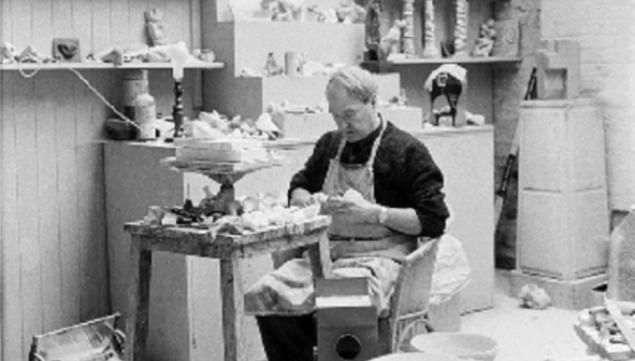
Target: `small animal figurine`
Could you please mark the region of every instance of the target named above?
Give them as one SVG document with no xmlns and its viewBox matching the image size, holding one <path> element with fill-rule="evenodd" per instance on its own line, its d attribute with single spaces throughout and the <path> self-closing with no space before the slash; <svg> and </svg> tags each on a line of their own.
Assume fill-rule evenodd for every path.
<svg viewBox="0 0 635 361">
<path fill-rule="evenodd" d="M 406 24 L 406 20 L 396 20 L 393 25 L 385 35 L 381 38 L 380 43 L 380 51 L 383 59 L 387 59 L 390 54 L 397 54 L 401 53 L 401 45 L 402 31 Z"/>
<path fill-rule="evenodd" d="M 274 56 L 273 52 L 269 52 L 267 56 L 266 62 L 264 68 L 265 76 L 273 76 L 281 74 L 285 71 L 284 70 L 282 66 L 278 64 Z"/>
<path fill-rule="evenodd" d="M 162 10 L 158 8 L 145 12 L 146 26 L 147 33 L 149 40 L 151 46 L 165 45 L 168 43 L 166 31 L 165 26 L 163 23 L 163 18 L 164 14 Z"/>
</svg>

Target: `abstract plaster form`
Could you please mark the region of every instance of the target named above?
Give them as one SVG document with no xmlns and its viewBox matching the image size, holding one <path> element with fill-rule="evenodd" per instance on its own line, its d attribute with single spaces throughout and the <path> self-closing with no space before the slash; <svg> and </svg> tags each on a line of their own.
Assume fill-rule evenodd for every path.
<svg viewBox="0 0 635 361">
<path fill-rule="evenodd" d="M 434 11 L 435 13 L 433 0 L 426 0 L 425 5 L 424 33 L 424 47 L 422 56 L 425 58 L 437 58 L 441 56 L 440 51 L 436 43 L 436 39 L 434 17 Z"/>
</svg>

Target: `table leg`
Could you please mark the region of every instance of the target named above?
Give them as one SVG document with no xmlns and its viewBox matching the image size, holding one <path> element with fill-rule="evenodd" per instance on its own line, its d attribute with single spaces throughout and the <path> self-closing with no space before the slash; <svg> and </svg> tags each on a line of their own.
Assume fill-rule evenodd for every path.
<svg viewBox="0 0 635 361">
<path fill-rule="evenodd" d="M 233 257 L 226 259 L 220 259 L 220 266 L 222 309 L 223 335 L 224 341 L 224 361 L 247 361 L 244 346 L 244 335 L 243 333 L 244 309 L 241 264 L 239 259 Z"/>
<path fill-rule="evenodd" d="M 308 246 L 308 250 L 313 274 L 315 278 L 331 278 L 331 262 L 328 234 L 324 231 L 319 237 L 319 241 L 316 243 Z"/>
<path fill-rule="evenodd" d="M 126 328 L 127 332 L 127 339 L 125 347 L 125 361 L 143 361 L 145 357 L 145 349 L 148 332 L 148 315 L 152 256 L 151 251 L 140 248 L 140 239 L 133 236 L 132 240 L 130 258 L 130 274 L 128 296 L 128 312 Z"/>
</svg>

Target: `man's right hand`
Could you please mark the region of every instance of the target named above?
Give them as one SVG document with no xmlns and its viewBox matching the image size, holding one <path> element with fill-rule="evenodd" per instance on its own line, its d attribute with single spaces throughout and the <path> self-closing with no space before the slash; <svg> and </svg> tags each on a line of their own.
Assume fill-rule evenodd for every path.
<svg viewBox="0 0 635 361">
<path fill-rule="evenodd" d="M 289 201 L 290 206 L 305 207 L 310 205 L 314 203 L 314 199 L 309 191 L 305 189 L 301 188 L 297 188 L 292 191 L 290 202 Z"/>
</svg>

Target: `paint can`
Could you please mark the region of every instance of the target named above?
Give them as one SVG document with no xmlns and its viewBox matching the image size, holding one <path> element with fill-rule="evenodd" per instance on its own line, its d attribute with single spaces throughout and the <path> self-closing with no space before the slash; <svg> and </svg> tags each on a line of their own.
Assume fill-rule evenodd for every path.
<svg viewBox="0 0 635 361">
<path fill-rule="evenodd" d="M 135 99 L 141 94 L 149 94 L 148 79 L 148 74 L 147 70 L 141 69 L 136 69 L 134 70 L 130 70 L 125 73 L 122 80 L 122 100 L 123 114 L 134 121 L 135 118 Z"/>
</svg>

